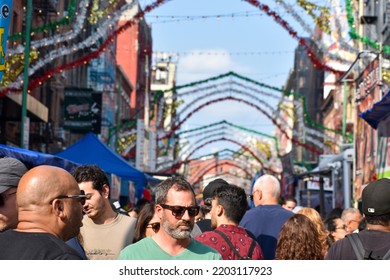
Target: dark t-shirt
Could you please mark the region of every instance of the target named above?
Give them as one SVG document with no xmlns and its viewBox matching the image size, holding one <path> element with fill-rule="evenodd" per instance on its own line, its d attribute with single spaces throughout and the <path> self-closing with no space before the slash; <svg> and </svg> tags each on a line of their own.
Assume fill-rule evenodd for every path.
<svg viewBox="0 0 390 280">
<path fill-rule="evenodd" d="M 390 248 L 390 232 L 379 231 L 375 230 L 364 230 L 358 233 L 361 239 L 364 248 L 368 251 L 373 251 L 377 255 L 383 257 L 387 252 Z M 325 259 L 330 260 L 358 260 L 354 252 L 351 244 L 348 238 L 344 238 L 333 243 L 326 256 Z"/>
<path fill-rule="evenodd" d="M 198 221 L 196 223 L 201 231 L 202 233 L 207 231 L 211 231 L 214 229 L 211 226 L 211 219 L 206 219 Z"/>
<path fill-rule="evenodd" d="M 34 233 L 20 232 L 12 230 L 8 230 L 0 234 L 0 260 L 82 260 L 81 256 L 73 249 L 67 245 L 64 241 L 49 233 Z"/>
<path fill-rule="evenodd" d="M 278 236 L 281 229 L 283 225 L 288 218 L 294 214 L 294 213 L 283 208 L 279 205 L 260 205 L 256 207 L 247 211 L 244 216 L 240 222 L 240 225 L 249 231 L 255 236 L 258 243 L 261 247 L 264 255 L 264 260 L 270 260 L 275 259 L 275 254 Z"/>
</svg>

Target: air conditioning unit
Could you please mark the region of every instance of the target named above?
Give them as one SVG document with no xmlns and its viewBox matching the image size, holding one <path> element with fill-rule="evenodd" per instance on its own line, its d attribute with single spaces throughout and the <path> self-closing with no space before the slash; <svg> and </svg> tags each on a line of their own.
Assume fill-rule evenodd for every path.
<svg viewBox="0 0 390 280">
<path fill-rule="evenodd" d="M 364 15 L 360 17 L 360 23 L 363 24 L 375 24 L 377 21 L 377 16 L 374 16 Z"/>
<path fill-rule="evenodd" d="M 58 139 L 66 140 L 65 139 L 65 130 L 62 128 L 56 128 L 54 132 L 55 137 Z"/>
</svg>

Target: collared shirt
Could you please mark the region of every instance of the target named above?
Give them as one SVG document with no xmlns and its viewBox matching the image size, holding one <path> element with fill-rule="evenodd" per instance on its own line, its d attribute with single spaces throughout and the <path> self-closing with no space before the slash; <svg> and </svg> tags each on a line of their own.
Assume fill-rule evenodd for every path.
<svg viewBox="0 0 390 280">
<path fill-rule="evenodd" d="M 224 224 L 216 228 L 225 234 L 230 240 L 233 245 L 237 250 L 242 257 L 246 257 L 253 240 L 248 234 L 244 228 L 237 226 Z M 236 260 L 239 258 L 237 256 L 219 233 L 213 231 L 209 231 L 201 234 L 195 237 L 195 239 L 217 250 L 221 255 L 223 260 Z M 264 259 L 263 254 L 261 248 L 256 241 L 256 245 L 253 251 L 251 259 L 256 260 L 260 260 Z"/>
</svg>

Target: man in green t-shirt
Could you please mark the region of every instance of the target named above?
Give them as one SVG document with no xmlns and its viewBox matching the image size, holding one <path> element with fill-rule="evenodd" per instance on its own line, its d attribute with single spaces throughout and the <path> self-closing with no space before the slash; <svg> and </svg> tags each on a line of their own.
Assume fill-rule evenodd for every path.
<svg viewBox="0 0 390 280">
<path fill-rule="evenodd" d="M 128 246 L 121 251 L 118 259 L 123 260 L 212 260 L 210 259 L 220 260 L 221 256 L 216 250 L 189 237 L 194 226 L 195 218 L 199 211 L 199 207 L 196 203 L 194 191 L 189 183 L 184 179 L 180 177 L 174 177 L 161 182 L 156 188 L 156 203 L 155 210 L 160 222 L 160 229 L 154 236 L 145 238 L 134 244 Z"/>
</svg>

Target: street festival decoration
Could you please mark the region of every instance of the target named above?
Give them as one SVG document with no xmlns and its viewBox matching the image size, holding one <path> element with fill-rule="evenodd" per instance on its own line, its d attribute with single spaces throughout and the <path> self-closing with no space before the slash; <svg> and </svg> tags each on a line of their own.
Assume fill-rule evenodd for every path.
<svg viewBox="0 0 390 280">
<path fill-rule="evenodd" d="M 40 85 L 46 80 L 49 79 L 54 75 L 75 67 L 88 63 L 91 60 L 99 56 L 100 52 L 104 51 L 108 45 L 112 43 L 114 38 L 123 31 L 129 27 L 138 19 L 143 17 L 147 13 L 168 1 L 161 0 L 153 3 L 145 7 L 144 11 L 139 12 L 130 20 L 124 25 L 112 32 L 96 51 L 93 51 L 86 55 L 74 61 L 46 71 L 44 74 L 39 77 L 31 79 L 29 86 L 29 91 Z M 32 69 L 28 69 L 31 76 L 38 70 L 50 63 L 55 59 L 89 47 L 97 43 L 99 39 L 102 39 L 109 29 L 113 28 L 114 24 L 122 12 L 128 8 L 127 5 L 132 5 L 134 2 L 123 4 L 120 10 L 116 10 L 113 15 L 107 16 L 108 18 L 103 24 L 99 24 L 97 31 L 83 41 L 71 46 L 60 48 L 49 53 L 43 60 L 39 59 L 36 63 L 37 65 Z M 275 12 L 271 10 L 269 6 L 261 4 L 259 1 L 249 0 L 244 1 L 258 8 L 276 21 L 280 25 L 287 30 L 292 37 L 298 40 L 300 45 L 304 47 L 309 57 L 312 61 L 314 66 L 325 71 L 329 71 L 339 73 L 340 71 L 330 68 L 319 60 L 304 39 L 298 35 L 296 31 L 284 20 Z M 9 86 L 0 90 L 0 96 L 1 96 L 8 92 L 13 91 L 19 92 L 21 89 L 22 80 L 20 76 L 17 81 L 14 82 Z"/>
<path fill-rule="evenodd" d="M 73 42 L 67 47 L 61 47 L 50 52 L 43 57 L 37 57 L 39 48 L 57 44 L 66 41 L 74 40 L 77 36 L 82 31 L 81 27 L 86 19 L 85 11 L 92 1 L 84 0 L 79 2 L 79 11 L 75 12 L 76 6 L 76 0 L 71 0 L 68 7 L 68 12 L 66 17 L 55 23 L 37 28 L 33 28 L 32 32 L 44 32 L 49 29 L 54 29 L 59 30 L 59 25 L 70 24 L 71 20 L 76 16 L 73 27 L 70 32 L 63 34 L 58 34 L 52 38 L 48 37 L 37 41 L 32 41 L 33 48 L 30 55 L 32 65 L 29 69 L 30 76 L 34 75 L 39 70 L 51 64 L 53 60 L 61 58 L 66 55 L 85 49 L 97 44 L 103 38 L 107 38 L 98 47 L 96 50 L 92 51 L 87 55 L 77 58 L 73 61 L 55 68 L 48 69 L 40 76 L 32 78 L 29 84 L 29 91 L 41 85 L 48 79 L 54 75 L 75 67 L 82 65 L 99 56 L 114 39 L 120 33 L 146 14 L 169 1 L 159 0 L 145 7 L 144 11 L 139 12 L 123 26 L 117 29 L 113 29 L 114 24 L 122 12 L 132 6 L 134 2 L 124 4 L 119 10 L 114 8 L 118 5 L 118 1 L 109 1 L 103 9 L 92 9 L 93 13 L 87 18 L 93 22 L 107 17 L 102 24 L 100 22 L 96 33 L 91 34 L 91 36 L 80 42 Z M 244 0 L 249 4 L 256 7 L 267 15 L 271 17 L 304 47 L 314 66 L 325 71 L 338 73 L 341 72 L 328 66 L 317 58 L 311 48 L 285 20 L 268 6 L 253 0 Z M 317 16 L 313 13 L 314 11 L 313 4 L 307 1 L 299 1 L 300 5 L 305 9 L 324 32 L 327 32 L 327 24 L 319 18 L 328 14 L 328 10 L 323 7 L 315 6 L 317 10 L 321 10 L 321 14 Z M 21 92 L 22 81 L 21 74 L 16 78 L 13 76 L 8 78 L 0 89 L 0 96 L 12 91 L 17 92 Z M 367 38 L 357 36 L 353 28 L 353 24 L 354 20 L 351 5 L 351 1 L 347 0 L 346 5 L 348 20 L 351 29 L 350 34 L 353 38 L 369 44 L 378 49 L 378 45 Z M 9 62 L 20 63 L 20 54 L 24 51 L 24 47 L 19 46 L 9 51 L 10 58 Z M 304 108 L 304 102 L 303 105 L 297 107 L 299 114 L 299 122 L 302 123 L 305 117 Z M 294 9 L 288 8 L 286 10 L 293 14 L 295 19 L 308 29 L 303 20 L 295 12 L 294 16 Z M 256 105 L 258 110 L 264 112 L 268 116 L 274 121 L 279 121 L 274 117 L 272 119 L 271 114 L 279 112 L 268 112 L 263 108 Z M 341 47 L 350 48 L 350 51 L 356 51 L 346 44 L 343 36 L 340 35 Z M 344 59 L 336 55 L 325 52 L 325 54 L 333 57 L 330 59 L 346 62 Z M 287 135 L 286 129 L 290 129 L 287 124 L 280 123 L 277 126 Z M 314 36 L 311 36 L 315 43 L 323 51 L 323 46 L 320 40 Z M 383 52 L 390 53 L 390 46 L 383 46 Z M 97 8 L 99 5 L 99 1 L 94 0 L 92 4 Z M 287 4 L 283 1 L 278 1 L 278 3 L 287 7 Z M 22 35 L 10 36 L 13 40 Z M 313 134 L 321 134 L 321 132 L 316 131 L 312 131 Z M 322 144 L 321 149 L 326 149 L 326 145 Z M 21 73 L 20 65 L 16 73 Z M 236 101 L 245 103 L 246 101 L 237 99 Z M 315 139 L 312 139 L 314 144 L 318 144 Z M 292 141 L 299 143 L 296 139 L 292 138 Z M 336 25 L 340 26 L 336 19 Z M 220 99 L 214 102 L 224 101 Z M 316 149 L 305 144 L 309 148 Z M 336 7 L 331 8 L 336 11 Z M 309 124 L 313 125 L 313 121 Z M 323 127 L 320 129 L 327 129 Z"/>
</svg>

